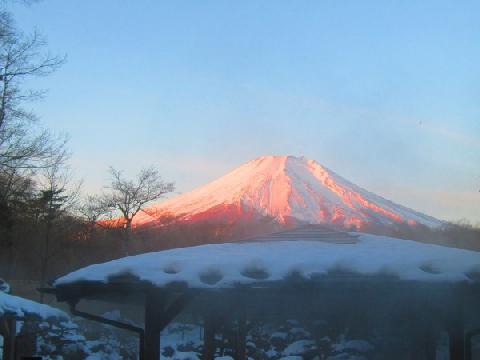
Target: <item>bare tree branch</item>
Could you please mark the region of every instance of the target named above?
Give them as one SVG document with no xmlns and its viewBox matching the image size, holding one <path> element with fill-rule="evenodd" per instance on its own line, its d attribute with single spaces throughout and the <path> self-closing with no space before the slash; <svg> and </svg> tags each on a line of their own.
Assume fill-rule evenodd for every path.
<svg viewBox="0 0 480 360">
<path fill-rule="evenodd" d="M 159 171 L 151 167 L 142 169 L 135 179 L 125 179 L 122 172 L 111 167 L 109 171 L 111 178 L 111 182 L 106 193 L 103 194 L 100 208 L 107 209 L 111 211 L 117 211 L 122 219 L 125 237 L 125 251 L 128 255 L 128 248 L 132 222 L 136 215 L 150 203 L 162 197 L 166 194 L 174 191 L 174 184 L 169 182 L 164 182 L 159 175 Z"/>
<path fill-rule="evenodd" d="M 37 31 L 27 37 L 16 29 L 9 13 L 0 10 L 0 171 L 8 171 L 12 169 L 45 169 L 63 161 L 68 155 L 65 149 L 67 138 L 54 136 L 48 131 L 41 129 L 34 114 L 24 108 L 25 104 L 31 101 L 37 100 L 43 96 L 44 91 L 29 89 L 24 86 L 24 81 L 32 77 L 43 76 L 51 73 L 64 63 L 65 58 L 51 55 L 46 49 L 46 42 Z"/>
</svg>

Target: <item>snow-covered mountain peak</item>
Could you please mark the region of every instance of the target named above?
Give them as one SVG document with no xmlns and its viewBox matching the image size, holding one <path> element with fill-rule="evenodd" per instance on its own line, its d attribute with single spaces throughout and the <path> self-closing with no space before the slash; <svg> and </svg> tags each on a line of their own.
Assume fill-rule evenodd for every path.
<svg viewBox="0 0 480 360">
<path fill-rule="evenodd" d="M 286 156 L 262 156 L 246 163 L 214 181 L 194 190 L 153 206 L 143 215 L 137 219 L 137 224 L 154 222 L 158 216 L 168 213 L 186 221 L 230 222 L 252 220 L 264 216 L 272 217 L 282 223 L 292 221 L 311 223 L 322 223 L 361 227 L 367 223 L 387 224 L 396 222 L 419 223 L 431 226 L 441 225 L 440 221 L 392 202 L 358 187 L 317 162 L 304 157 Z"/>
</svg>

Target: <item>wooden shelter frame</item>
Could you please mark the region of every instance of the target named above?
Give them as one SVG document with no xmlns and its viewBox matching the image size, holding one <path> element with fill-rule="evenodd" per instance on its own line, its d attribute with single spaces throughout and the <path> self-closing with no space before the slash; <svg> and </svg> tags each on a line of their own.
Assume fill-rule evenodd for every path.
<svg viewBox="0 0 480 360">
<path fill-rule="evenodd" d="M 68 302 L 73 314 L 135 332 L 139 335 L 140 344 L 139 355 L 140 360 L 160 360 L 160 333 L 172 320 L 189 306 L 194 306 L 203 318 L 204 332 L 203 360 L 213 360 L 215 355 L 215 335 L 223 315 L 230 313 L 235 317 L 236 325 L 235 360 L 246 360 L 245 338 L 247 333 L 247 321 L 252 317 L 261 316 L 276 308 L 275 299 L 288 298 L 298 299 L 299 303 L 317 304 L 320 308 L 325 298 L 335 296 L 354 307 L 355 300 L 363 296 L 379 300 L 379 304 L 390 295 L 390 300 L 396 296 L 406 296 L 424 307 L 417 311 L 419 316 L 425 311 L 430 313 L 440 321 L 449 338 L 450 360 L 471 360 L 471 342 L 473 337 L 479 333 L 478 324 L 467 329 L 465 324 L 469 317 L 467 308 L 472 304 L 478 304 L 480 297 L 480 284 L 464 283 L 459 284 L 443 283 L 428 283 L 417 281 L 403 281 L 393 277 L 377 276 L 363 276 L 351 274 L 332 274 L 309 280 L 293 278 L 282 281 L 257 283 L 253 285 L 240 285 L 229 288 L 190 288 L 184 283 L 175 283 L 159 288 L 130 276 L 111 278 L 108 283 L 92 282 L 78 282 L 59 286 L 45 291 L 55 293 L 58 300 Z M 113 304 L 123 302 L 139 304 L 143 307 L 144 317 L 144 328 L 135 327 L 79 311 L 77 307 L 79 301 L 89 299 L 106 301 Z M 431 340 L 422 343 L 425 352 L 422 359 L 435 360 L 435 344 L 433 330 L 427 327 L 426 338 Z M 280 308 L 284 317 L 289 319 L 289 307 Z M 331 313 L 342 312 L 341 308 L 333 309 Z M 258 305 L 262 310 L 254 310 Z"/>
</svg>

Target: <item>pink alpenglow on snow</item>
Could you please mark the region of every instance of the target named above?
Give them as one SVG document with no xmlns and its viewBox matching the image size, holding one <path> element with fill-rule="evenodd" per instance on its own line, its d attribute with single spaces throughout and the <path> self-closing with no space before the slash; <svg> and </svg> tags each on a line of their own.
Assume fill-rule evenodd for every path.
<svg viewBox="0 0 480 360">
<path fill-rule="evenodd" d="M 422 224 L 433 227 L 441 225 L 441 221 L 392 202 L 359 187 L 348 181 L 315 161 L 303 157 L 283 156 L 264 156 L 251 161 L 210 183 L 192 191 L 153 206 L 135 219 L 136 225 L 145 224 L 154 225 L 157 218 L 163 214 L 169 214 L 185 221 L 234 222 L 242 220 L 253 220 L 257 217 L 266 216 L 272 217 L 282 224 L 296 219 L 300 223 L 320 224 L 335 224 L 347 226 L 353 225 L 360 228 L 367 223 L 387 224 L 405 222 L 411 224 Z"/>
</svg>

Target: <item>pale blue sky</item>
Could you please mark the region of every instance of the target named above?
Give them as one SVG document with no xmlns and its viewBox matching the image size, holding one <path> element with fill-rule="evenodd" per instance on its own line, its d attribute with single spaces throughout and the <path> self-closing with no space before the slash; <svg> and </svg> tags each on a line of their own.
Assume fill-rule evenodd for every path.
<svg viewBox="0 0 480 360">
<path fill-rule="evenodd" d="M 49 88 L 50 92 L 43 102 L 32 105 L 47 126 L 71 135 L 72 162 L 78 176 L 84 178 L 86 190 L 99 189 L 105 181 L 107 166 L 113 165 L 132 173 L 144 165 L 154 164 L 160 168 L 166 179 L 176 181 L 179 192 L 188 191 L 257 156 L 268 154 L 303 155 L 315 159 L 355 183 L 402 204 L 444 219 L 480 219 L 480 2 L 476 1 L 209 1 L 46 0 L 28 7 L 17 5 L 13 8 L 19 26 L 26 30 L 37 28 L 45 34 L 54 53 L 67 53 L 69 61 L 54 75 L 35 82 L 36 86 Z"/>
</svg>

